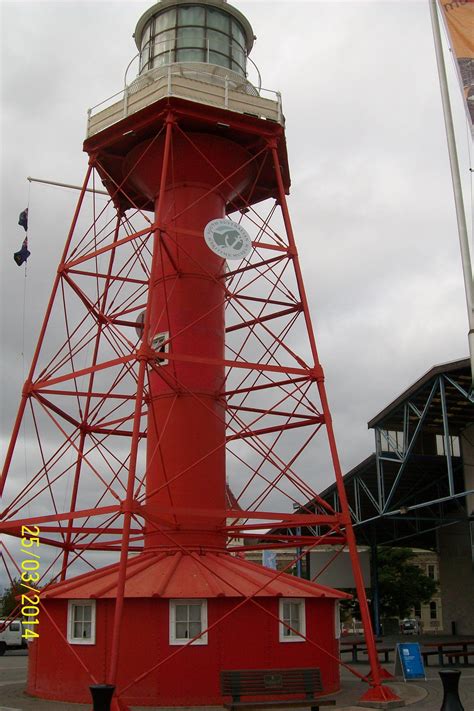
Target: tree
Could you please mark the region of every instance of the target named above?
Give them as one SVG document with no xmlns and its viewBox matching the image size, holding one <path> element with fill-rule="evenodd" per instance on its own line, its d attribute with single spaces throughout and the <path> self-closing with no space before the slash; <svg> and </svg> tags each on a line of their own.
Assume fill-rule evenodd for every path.
<svg viewBox="0 0 474 711">
<path fill-rule="evenodd" d="M 16 599 L 16 596 L 21 595 L 22 589 L 22 584 L 20 580 L 15 578 L 9 587 L 5 587 L 3 594 L 0 598 L 0 608 L 1 616 L 4 618 L 8 617 L 19 605 L 19 600 Z"/>
<path fill-rule="evenodd" d="M 377 552 L 378 558 L 378 570 L 380 609 L 382 616 L 397 616 L 401 618 L 407 617 L 414 607 L 429 602 L 436 591 L 438 586 L 437 582 L 424 574 L 420 568 L 412 562 L 416 559 L 416 555 L 411 549 L 380 547 Z"/>
</svg>

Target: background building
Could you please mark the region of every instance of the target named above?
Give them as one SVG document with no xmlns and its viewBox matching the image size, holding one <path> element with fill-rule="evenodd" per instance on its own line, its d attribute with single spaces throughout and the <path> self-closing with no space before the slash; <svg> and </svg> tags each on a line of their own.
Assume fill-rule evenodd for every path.
<svg viewBox="0 0 474 711">
<path fill-rule="evenodd" d="M 347 473 L 344 479 L 358 544 L 370 546 L 373 558 L 378 545 L 409 547 L 426 551 L 418 564 L 429 574 L 440 577 L 439 595 L 419 611 L 426 630 L 470 635 L 474 633 L 474 446 L 474 395 L 470 392 L 471 378 L 469 358 L 433 367 L 367 423 L 375 435 L 375 452 Z M 336 488 L 331 485 L 320 494 L 338 510 L 339 504 Z M 378 613 L 376 570 L 372 569 L 373 603 L 377 629 Z"/>
</svg>

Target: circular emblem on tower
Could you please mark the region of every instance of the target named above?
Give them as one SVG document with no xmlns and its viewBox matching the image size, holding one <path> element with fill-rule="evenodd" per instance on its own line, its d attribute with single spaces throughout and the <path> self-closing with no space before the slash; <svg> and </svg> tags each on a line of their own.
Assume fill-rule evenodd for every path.
<svg viewBox="0 0 474 711">
<path fill-rule="evenodd" d="M 244 258 L 249 254 L 252 248 L 252 243 L 250 237 L 247 232 L 242 226 L 227 219 L 216 219 L 209 222 L 204 229 L 204 237 L 208 246 L 213 252 L 222 257 L 229 260 L 235 260 Z"/>
</svg>

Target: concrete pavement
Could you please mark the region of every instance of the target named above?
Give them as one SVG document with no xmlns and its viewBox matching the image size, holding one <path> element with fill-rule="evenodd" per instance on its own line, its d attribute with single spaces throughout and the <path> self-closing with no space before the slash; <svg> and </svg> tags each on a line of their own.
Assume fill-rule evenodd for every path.
<svg viewBox="0 0 474 711">
<path fill-rule="evenodd" d="M 46 701 L 24 695 L 28 659 L 26 650 L 8 651 L 0 660 L 0 711 L 90 711 L 93 705 Z M 442 705 L 443 693 L 438 667 L 431 666 L 426 669 L 428 680 L 405 683 L 399 679 L 388 684 L 403 701 L 415 711 L 439 711 Z M 364 711 L 367 707 L 357 705 L 365 687 L 366 686 L 343 667 L 341 674 L 342 682 L 342 691 L 336 695 L 337 702 L 335 707 L 331 707 L 336 711 Z M 465 711 L 474 711 L 474 666 L 461 668 L 460 697 Z M 369 668 L 366 664 L 359 664 L 355 667 L 359 673 L 367 673 Z M 151 707 L 132 707 L 134 711 L 153 711 Z M 394 662 L 383 666 L 393 673 Z M 212 707 L 212 711 L 220 711 L 221 707 Z M 178 711 L 175 707 L 172 711 Z"/>
</svg>

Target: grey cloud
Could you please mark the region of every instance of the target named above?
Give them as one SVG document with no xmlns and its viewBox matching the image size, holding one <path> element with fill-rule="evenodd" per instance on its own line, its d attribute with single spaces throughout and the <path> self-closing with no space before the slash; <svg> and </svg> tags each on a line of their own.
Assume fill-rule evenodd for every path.
<svg viewBox="0 0 474 711">
<path fill-rule="evenodd" d="M 373 450 L 372 437 L 366 428 L 367 420 L 433 364 L 467 355 L 467 321 L 452 193 L 427 4 L 416 2 L 248 2 L 235 2 L 251 21 L 258 37 L 252 56 L 262 72 L 263 86 L 282 90 L 293 184 L 290 206 L 344 468 L 351 468 Z M 27 200 L 26 174 L 79 184 L 85 171 L 86 158 L 82 153 L 86 108 L 121 89 L 125 67 L 136 51 L 130 34 L 148 2 L 3 2 L 2 78 L 4 117 L 2 128 L 1 352 L 2 436 L 8 438 L 22 383 L 21 324 L 24 276 L 11 259 L 24 237 L 16 221 Z M 30 359 L 77 195 L 33 184 L 31 191 L 31 229 L 25 352 Z M 466 195 L 470 204 L 464 111 L 452 66 L 448 63 Z M 320 490 L 331 480 L 330 467 L 319 450 L 313 453 L 319 479 L 311 484 Z"/>
</svg>

